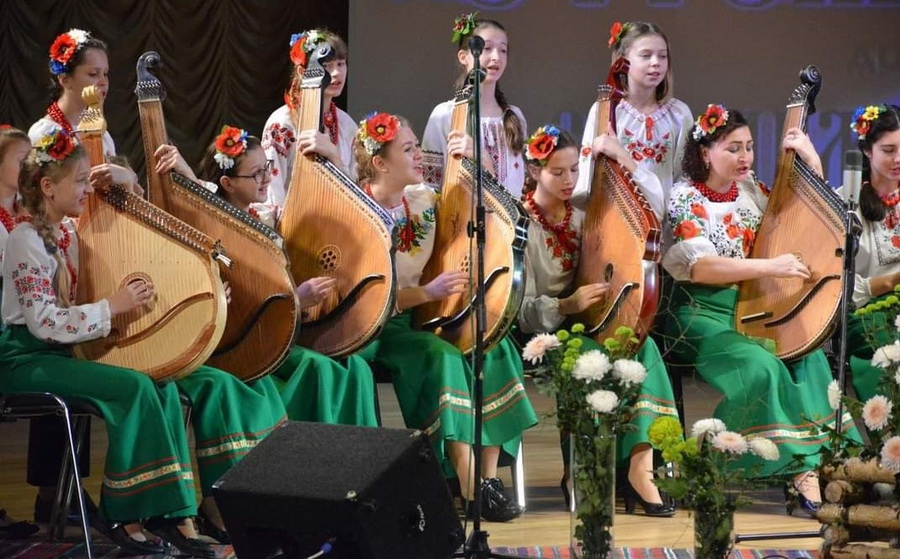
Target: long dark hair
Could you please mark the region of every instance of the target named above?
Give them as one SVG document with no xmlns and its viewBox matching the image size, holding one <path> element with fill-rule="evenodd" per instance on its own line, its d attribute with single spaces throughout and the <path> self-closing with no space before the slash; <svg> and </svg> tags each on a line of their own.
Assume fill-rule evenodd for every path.
<svg viewBox="0 0 900 559">
<path fill-rule="evenodd" d="M 495 98 L 503 112 L 504 139 L 512 152 L 519 153 L 523 150 L 525 139 L 525 132 L 518 117 L 510 107 L 498 83 L 495 89 Z M 497 21 L 490 19 L 477 19 L 474 27 L 471 32 L 460 37 L 458 44 L 460 50 L 469 51 L 468 39 L 480 29 L 493 28 L 507 33 L 505 28 Z M 456 81 L 455 86 L 458 89 L 462 87 L 467 77 L 467 73 L 463 71 Z"/>
<path fill-rule="evenodd" d="M 548 155 L 548 159 L 557 151 L 564 148 L 572 147 L 579 148 L 580 144 L 567 130 L 560 129 L 554 125 L 559 131 L 559 136 L 556 144 L 552 152 Z M 537 185 L 537 181 L 533 178 L 529 172 L 526 172 L 523 190 L 523 195 L 536 191 Z M 533 168 L 540 168 L 540 166 L 530 160 L 526 160 L 529 171 Z M 551 125 L 544 125 L 545 128 Z"/>
<path fill-rule="evenodd" d="M 93 34 L 89 32 L 88 38 L 74 54 L 67 65 L 68 71 L 60 75 L 72 76 L 77 68 L 84 62 L 87 50 L 92 49 L 98 49 L 108 54 L 108 48 L 106 43 L 99 39 L 95 38 Z M 59 76 L 55 75 L 51 72 L 49 88 L 50 92 L 50 102 L 59 100 L 64 90 L 59 82 Z"/>
<path fill-rule="evenodd" d="M 864 136 L 857 141 L 858 149 L 863 153 L 863 169 L 862 176 L 863 182 L 860 194 L 860 212 L 865 219 L 872 222 L 882 221 L 887 214 L 888 208 L 874 190 L 871 184 L 871 163 L 868 155 L 872 150 L 873 146 L 884 134 L 900 129 L 900 107 L 893 105 L 886 105 L 886 110 L 880 113 Z"/>
<path fill-rule="evenodd" d="M 200 175 L 204 180 L 215 183 L 217 187 L 216 193 L 225 199 L 226 191 L 222 188 L 220 180 L 223 176 L 231 178 L 237 173 L 237 169 L 248 152 L 253 149 L 261 148 L 261 142 L 259 138 L 248 135 L 246 139 L 247 144 L 245 149 L 240 155 L 235 158 L 234 165 L 228 169 L 222 169 L 215 159 L 217 151 L 215 139 L 212 141 L 205 151 L 200 167 Z"/>
</svg>

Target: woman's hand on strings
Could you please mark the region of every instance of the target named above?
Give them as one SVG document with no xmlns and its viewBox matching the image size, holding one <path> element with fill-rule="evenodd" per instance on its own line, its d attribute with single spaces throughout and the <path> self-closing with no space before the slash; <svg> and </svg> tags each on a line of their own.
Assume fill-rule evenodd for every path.
<svg viewBox="0 0 900 559">
<path fill-rule="evenodd" d="M 431 301 L 441 300 L 453 294 L 463 293 L 468 283 L 468 275 L 460 271 L 443 272 L 423 287 L 427 297 Z"/>
<path fill-rule="evenodd" d="M 807 265 L 803 262 L 802 257 L 791 253 L 786 253 L 767 260 L 770 270 L 770 275 L 774 277 L 785 278 L 798 278 L 807 279 L 811 277 L 810 271 Z"/>
<path fill-rule="evenodd" d="M 448 154 L 458 159 L 462 157 L 474 158 L 474 141 L 472 137 L 462 131 L 454 130 L 448 134 L 448 139 L 447 150 Z"/>
<path fill-rule="evenodd" d="M 295 288 L 295 294 L 297 298 L 299 307 L 302 309 L 314 306 L 324 301 L 331 293 L 336 286 L 336 279 L 329 277 L 315 277 L 304 282 Z"/>
<path fill-rule="evenodd" d="M 602 154 L 608 158 L 613 160 L 632 173 L 636 168 L 636 164 L 630 155 L 619 142 L 615 134 L 609 129 L 607 133 L 596 137 L 592 143 L 592 152 L 595 159 L 598 155 Z"/>
<path fill-rule="evenodd" d="M 96 190 L 107 190 L 114 184 L 123 186 L 129 189 L 136 194 L 141 194 L 143 190 L 138 183 L 137 176 L 132 170 L 119 165 L 108 163 L 104 163 L 92 167 L 90 171 L 89 178 L 92 187 Z"/>
<path fill-rule="evenodd" d="M 567 297 L 559 299 L 559 313 L 565 315 L 577 314 L 587 309 L 593 305 L 602 302 L 606 297 L 609 290 L 609 283 L 594 283 L 584 285 L 577 288 L 573 294 Z"/>
<path fill-rule="evenodd" d="M 303 154 L 309 156 L 316 154 L 320 155 L 339 167 L 343 167 L 343 163 L 338 148 L 331 140 L 329 136 L 317 130 L 310 129 L 299 132 L 297 136 L 297 149 Z"/>
<path fill-rule="evenodd" d="M 793 127 L 786 132 L 782 144 L 783 150 L 792 150 L 821 177 L 823 177 L 823 170 L 820 158 L 812 142 L 807 134 L 797 127 Z"/>
<path fill-rule="evenodd" d="M 169 171 L 174 171 L 184 176 L 193 181 L 197 181 L 196 175 L 181 155 L 177 147 L 173 145 L 163 144 L 157 148 L 154 154 L 156 161 L 155 172 L 159 174 L 163 174 Z"/>
<path fill-rule="evenodd" d="M 133 282 L 126 285 L 107 298 L 111 314 L 114 316 L 119 315 L 149 304 L 152 300 L 155 293 L 153 284 L 148 282 Z"/>
</svg>

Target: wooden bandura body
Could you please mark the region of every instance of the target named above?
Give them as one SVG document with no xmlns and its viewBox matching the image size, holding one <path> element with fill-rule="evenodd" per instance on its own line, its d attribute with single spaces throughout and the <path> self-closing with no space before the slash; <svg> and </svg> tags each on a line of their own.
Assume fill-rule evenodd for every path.
<svg viewBox="0 0 900 559">
<path fill-rule="evenodd" d="M 590 193 L 586 206 L 579 264 L 576 272 L 575 286 L 605 282 L 609 284 L 608 296 L 600 303 L 592 306 L 576 317 L 576 321 L 585 324 L 585 333 L 599 342 L 612 335 L 618 326 L 627 326 L 633 329 L 637 338 L 643 342 L 652 327 L 659 300 L 658 265 L 661 255 L 661 228 L 658 218 L 630 174 L 615 161 L 600 154 L 595 164 Z M 608 83 L 599 88 L 596 136 L 606 134 L 609 128 L 615 129 L 615 107 L 622 94 L 621 76 L 628 73 L 628 62 L 621 57 L 611 68 Z"/>
<path fill-rule="evenodd" d="M 795 253 L 809 268 L 812 276 L 808 279 L 766 277 L 741 282 L 735 317 L 735 328 L 745 335 L 776 340 L 776 355 L 784 359 L 798 358 L 821 345 L 832 331 L 839 310 L 843 275 L 843 258 L 845 235 L 841 200 L 827 184 L 819 177 L 792 151 L 782 151 L 779 155 L 775 180 L 750 254 L 750 258 L 770 258 L 787 253 Z M 821 79 L 816 68 L 810 65 L 801 72 L 801 85 L 794 90 L 788 104 L 783 133 L 793 127 L 805 128 L 807 117 L 814 112 L 813 102 L 821 86 Z"/>
<path fill-rule="evenodd" d="M 292 276 L 298 284 L 314 277 L 332 277 L 337 284 L 331 296 L 320 304 L 303 310 L 297 340 L 299 344 L 329 356 L 339 357 L 353 353 L 379 334 L 394 308 L 395 277 L 393 260 L 394 248 L 394 222 L 390 215 L 373 200 L 342 171 L 325 158 L 304 156 L 298 149 L 279 227 L 290 262 Z M 302 80 L 302 99 L 296 120 L 297 130 L 322 129 L 323 92 L 331 78 L 321 65 L 332 53 L 330 45 L 323 45 L 310 55 L 310 62 Z"/>
<path fill-rule="evenodd" d="M 149 305 L 112 318 L 112 330 L 108 337 L 76 345 L 74 351 L 78 357 L 144 372 L 158 381 L 181 378 L 192 372 L 209 357 L 222 335 L 226 319 L 226 297 L 215 258 L 220 248 L 207 236 L 117 185 L 89 195 L 86 210 L 79 219 L 78 228 L 80 271 L 77 287 L 77 302 L 86 303 L 98 301 L 111 295 L 127 284 L 135 282 L 152 282 L 156 294 Z M 89 108 L 79 127 L 79 137 L 93 165 L 104 162 L 102 143 L 105 126 L 97 93 L 87 92 Z"/>
<path fill-rule="evenodd" d="M 525 284 L 524 256 L 527 237 L 528 220 L 524 208 L 489 173 L 483 172 L 483 193 L 485 209 L 485 247 L 484 256 L 485 302 L 484 349 L 488 350 L 501 340 L 515 321 L 524 296 Z M 474 221 L 475 212 L 473 195 L 477 170 L 471 159 L 449 157 L 444 172 L 444 179 L 436 211 L 436 236 L 432 254 L 424 269 L 420 282 L 423 286 L 444 272 L 461 271 L 478 277 L 472 265 L 475 246 L 468 233 L 468 224 Z M 475 316 L 472 309 L 476 291 L 472 283 L 461 293 L 418 306 L 414 310 L 414 324 L 419 328 L 432 331 L 466 354 L 475 348 Z M 474 130 L 473 134 L 480 132 L 480 123 L 469 124 L 469 107 L 473 89 L 468 86 L 457 92 L 451 119 L 452 130 Z"/>
<path fill-rule="evenodd" d="M 223 268 L 222 276 L 232 289 L 225 331 L 207 363 L 249 382 L 274 371 L 286 358 L 295 334 L 297 313 L 293 292 L 294 285 L 291 279 L 281 237 L 272 229 L 201 185 L 173 171 L 163 176 L 153 172 L 154 150 L 168 142 L 162 108 L 163 86 L 149 71 L 160 59 L 154 51 L 141 56 L 137 65 L 137 93 L 144 148 L 148 171 L 148 189 L 151 202 L 178 218 L 203 231 L 226 247 L 231 265 Z"/>
</svg>

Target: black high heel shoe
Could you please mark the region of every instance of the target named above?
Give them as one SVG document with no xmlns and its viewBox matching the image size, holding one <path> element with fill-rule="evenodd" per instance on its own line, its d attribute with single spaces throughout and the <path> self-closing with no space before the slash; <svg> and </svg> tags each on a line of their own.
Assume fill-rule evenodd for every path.
<svg viewBox="0 0 900 559">
<path fill-rule="evenodd" d="M 676 509 L 674 503 L 668 502 L 664 497 L 662 503 L 652 503 L 646 502 L 634 488 L 630 482 L 626 482 L 625 489 L 623 497 L 626 513 L 633 514 L 636 508 L 636 504 L 640 504 L 643 511 L 646 516 L 657 517 L 670 517 L 675 515 Z"/>
<path fill-rule="evenodd" d="M 498 478 L 487 478 L 482 481 L 481 488 L 481 515 L 482 519 L 493 522 L 508 522 L 519 517 L 525 510 L 506 495 L 502 481 Z M 474 509 L 473 502 L 463 499 L 468 519 L 474 518 Z"/>
<path fill-rule="evenodd" d="M 783 489 L 785 501 L 786 513 L 793 517 L 793 512 L 796 508 L 805 513 L 812 518 L 815 518 L 818 511 L 822 504 L 821 501 L 814 501 L 805 496 L 796 486 L 793 482 L 789 482 Z"/>
</svg>

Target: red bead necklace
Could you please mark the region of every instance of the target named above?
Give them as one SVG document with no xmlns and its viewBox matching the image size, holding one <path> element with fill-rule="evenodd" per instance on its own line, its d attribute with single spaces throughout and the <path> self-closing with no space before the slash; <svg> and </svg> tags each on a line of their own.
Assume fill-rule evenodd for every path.
<svg viewBox="0 0 900 559">
<path fill-rule="evenodd" d="M 706 198 L 713 202 L 732 202 L 736 200 L 738 196 L 738 186 L 734 181 L 726 192 L 718 192 L 711 189 L 702 182 L 693 182 L 693 184 L 701 193 Z"/>
<path fill-rule="evenodd" d="M 21 221 L 21 217 L 15 217 L 4 207 L 0 206 L 0 221 L 6 230 L 7 232 L 11 232 L 17 223 Z M 13 206 L 13 211 L 18 214 L 16 207 L 15 202 Z"/>
<path fill-rule="evenodd" d="M 47 108 L 47 113 L 51 119 L 61 126 L 66 133 L 70 135 L 75 134 L 72 126 L 68 119 L 59 106 L 57 101 L 55 101 Z"/>
<path fill-rule="evenodd" d="M 330 140 L 334 145 L 338 145 L 338 133 L 339 131 L 338 126 L 337 111 L 335 103 L 331 102 L 328 110 L 324 115 L 324 123 L 329 133 Z"/>
<path fill-rule="evenodd" d="M 555 225 L 549 223 L 538 204 L 533 200 L 533 191 L 525 194 L 525 201 L 541 226 L 552 235 L 546 240 L 553 257 L 561 259 L 563 271 L 568 271 L 574 268 L 577 264 L 580 247 L 578 236 L 576 232 L 569 228 L 573 212 L 573 207 L 569 201 L 564 201 L 565 216 L 561 222 Z"/>
<path fill-rule="evenodd" d="M 408 201 L 405 196 L 401 196 L 401 200 L 404 210 L 406 221 L 399 233 L 400 245 L 396 248 L 401 252 L 407 252 L 411 249 L 413 241 L 415 240 L 415 230 L 412 224 L 412 215 Z M 367 182 L 363 188 L 367 195 L 374 200 L 375 199 L 371 189 L 371 185 Z"/>
</svg>

